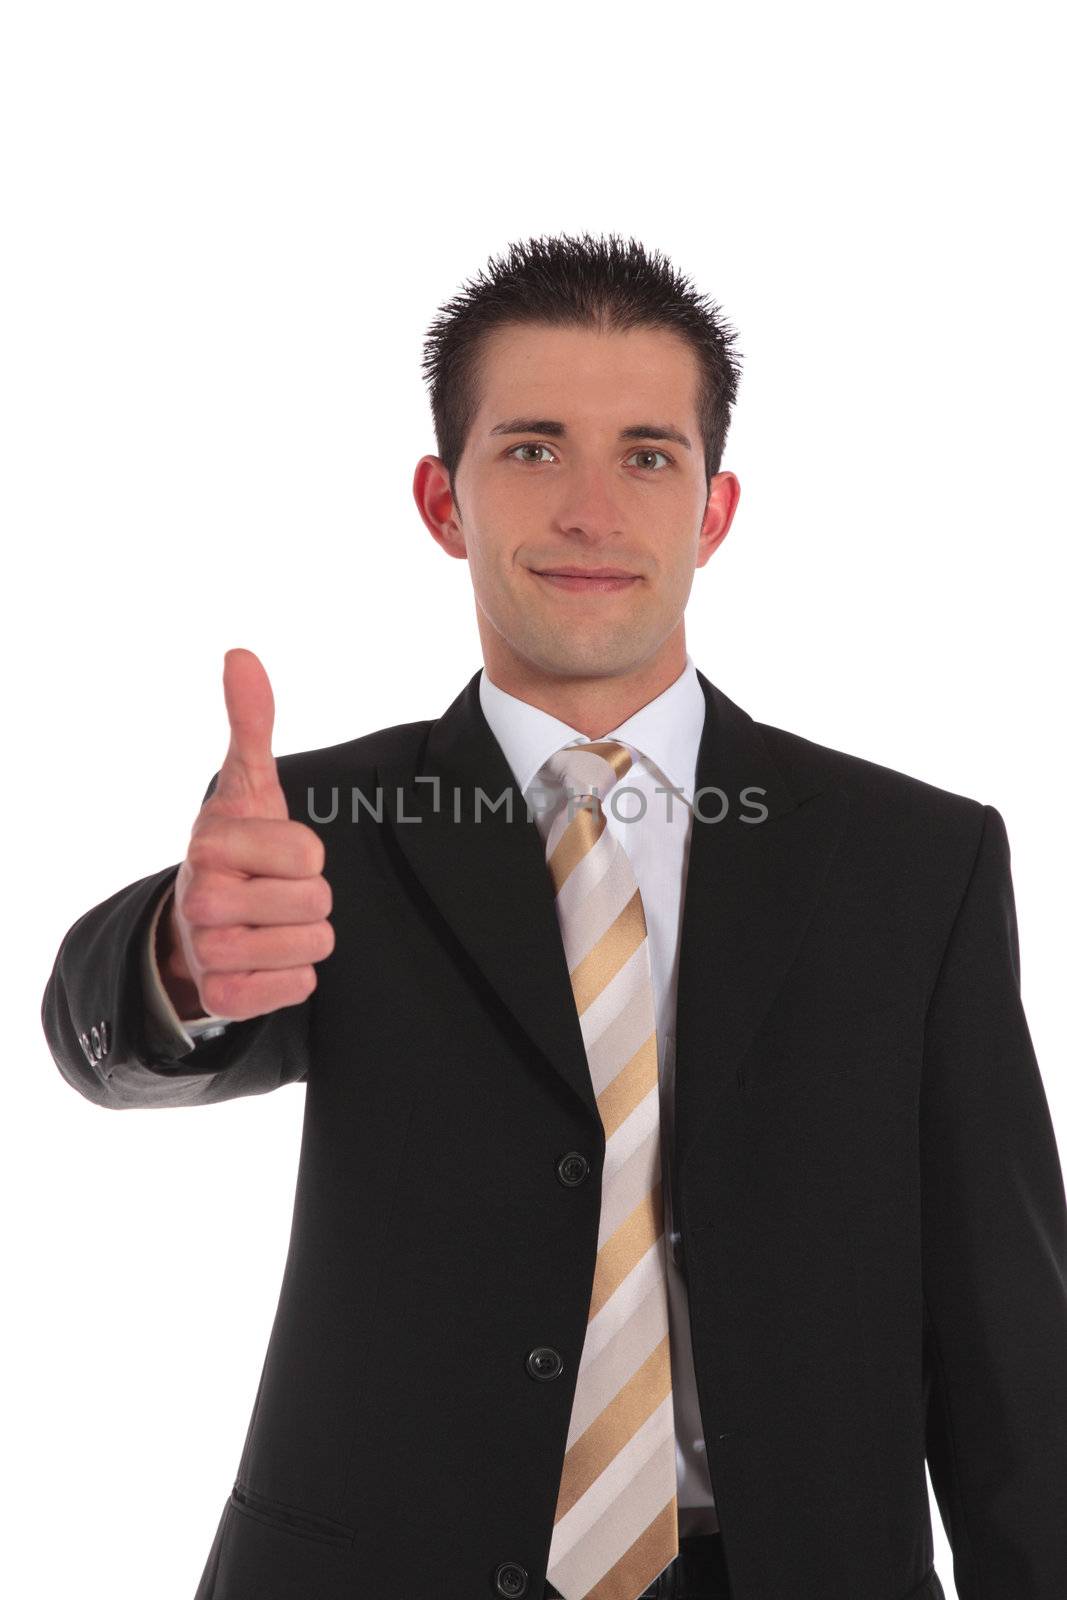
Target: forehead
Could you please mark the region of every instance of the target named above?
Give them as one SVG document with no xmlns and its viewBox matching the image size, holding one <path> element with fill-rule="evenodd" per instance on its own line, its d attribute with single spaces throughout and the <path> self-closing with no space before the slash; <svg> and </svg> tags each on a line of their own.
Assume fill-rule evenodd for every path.
<svg viewBox="0 0 1067 1600">
<path fill-rule="evenodd" d="M 544 415 L 613 421 L 623 413 L 650 409 L 650 415 L 669 412 L 691 423 L 695 417 L 699 366 L 693 348 L 677 335 L 663 329 L 635 328 L 625 332 L 558 326 L 508 324 L 487 335 L 482 352 L 478 421 L 487 428 L 500 418 L 522 411 Z"/>
</svg>

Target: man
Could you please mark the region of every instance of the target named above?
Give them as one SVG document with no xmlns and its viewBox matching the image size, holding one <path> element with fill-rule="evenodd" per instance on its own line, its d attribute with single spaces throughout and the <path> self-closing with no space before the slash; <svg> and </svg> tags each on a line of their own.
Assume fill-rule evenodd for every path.
<svg viewBox="0 0 1067 1600">
<path fill-rule="evenodd" d="M 272 688 L 255 655 L 229 650 L 223 676 L 231 739 L 180 862 L 121 890 L 68 930 L 43 1000 L 43 1024 L 59 1070 L 90 1101 L 111 1108 L 204 1104 L 303 1081 L 305 1112 L 291 1245 L 253 1415 L 196 1600 L 475 1600 L 497 1596 L 607 1600 L 663 1595 L 736 1600 L 934 1600 L 945 1593 L 933 1565 L 926 1462 L 949 1538 L 960 1600 L 1064 1600 L 1067 1576 L 1067 1207 L 1054 1133 L 1020 998 L 1018 940 L 1005 824 L 996 808 L 756 721 L 698 671 L 686 647 L 684 612 L 694 577 L 730 530 L 740 485 L 720 463 L 739 371 L 730 329 L 665 261 L 634 244 L 582 236 L 519 245 L 442 311 L 426 350 L 439 455 L 419 460 L 413 487 L 423 521 L 446 554 L 469 561 L 484 664 L 441 715 L 274 760 Z"/>
</svg>

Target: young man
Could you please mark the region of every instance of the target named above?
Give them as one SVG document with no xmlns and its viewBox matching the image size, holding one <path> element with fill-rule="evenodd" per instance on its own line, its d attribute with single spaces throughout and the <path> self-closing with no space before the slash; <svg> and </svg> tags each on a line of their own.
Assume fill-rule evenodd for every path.
<svg viewBox="0 0 1067 1600">
<path fill-rule="evenodd" d="M 527 241 L 445 307 L 426 345 L 438 453 L 419 460 L 413 487 L 422 518 L 443 551 L 469 562 L 484 663 L 441 716 L 274 759 L 272 689 L 256 656 L 230 650 L 223 675 L 232 738 L 179 862 L 120 891 L 68 930 L 43 1000 L 43 1025 L 59 1070 L 90 1101 L 111 1108 L 205 1104 L 301 1080 L 307 1092 L 291 1246 L 253 1415 L 196 1600 L 476 1600 L 495 1596 L 611 1600 L 658 1594 L 737 1600 L 937 1600 L 925 1463 L 949 1534 L 960 1600 L 1062 1600 L 1067 1588 L 1067 1206 L 1053 1129 L 1019 994 L 1017 931 L 1005 824 L 996 808 L 756 721 L 698 671 L 685 646 L 684 611 L 694 577 L 730 529 L 740 485 L 720 464 L 739 372 L 732 331 L 663 259 L 636 244 L 585 237 Z"/>
</svg>

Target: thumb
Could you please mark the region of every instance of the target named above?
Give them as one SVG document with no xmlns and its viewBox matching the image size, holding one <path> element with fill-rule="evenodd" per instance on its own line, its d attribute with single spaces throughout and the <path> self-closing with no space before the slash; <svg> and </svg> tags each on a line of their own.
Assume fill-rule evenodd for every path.
<svg viewBox="0 0 1067 1600">
<path fill-rule="evenodd" d="M 271 748 L 274 718 L 274 700 L 269 678 L 259 659 L 249 650 L 237 648 L 225 652 L 223 686 L 230 732 L 230 742 L 216 785 L 215 794 L 227 810 L 237 815 L 287 819 L 288 811 Z"/>
</svg>

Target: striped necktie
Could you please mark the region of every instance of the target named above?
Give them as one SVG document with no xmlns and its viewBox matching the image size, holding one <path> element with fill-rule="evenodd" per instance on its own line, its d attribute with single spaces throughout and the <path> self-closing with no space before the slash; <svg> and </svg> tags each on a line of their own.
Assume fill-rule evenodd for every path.
<svg viewBox="0 0 1067 1600">
<path fill-rule="evenodd" d="M 555 814 L 545 843 L 566 958 L 606 1143 L 597 1252 L 590 1308 L 577 1379 L 547 1569 L 548 1582 L 567 1600 L 635 1600 L 678 1553 L 677 1482 L 663 1220 L 657 1037 L 647 931 L 641 897 L 625 848 L 606 826 L 600 799 L 632 765 L 631 751 L 619 741 L 603 740 L 560 749 L 541 770 L 567 791 L 567 803 Z"/>
</svg>

